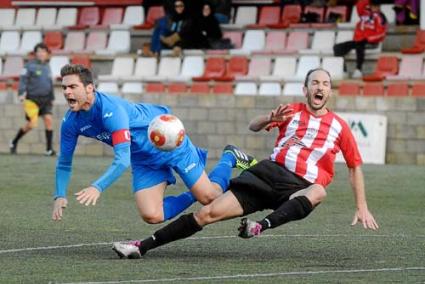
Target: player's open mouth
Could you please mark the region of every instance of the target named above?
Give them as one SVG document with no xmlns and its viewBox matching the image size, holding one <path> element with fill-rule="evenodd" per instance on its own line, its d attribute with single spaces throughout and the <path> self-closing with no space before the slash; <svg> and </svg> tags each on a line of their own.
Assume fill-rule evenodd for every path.
<svg viewBox="0 0 425 284">
<path fill-rule="evenodd" d="M 67 99 L 69 105 L 71 106 L 76 104 L 78 102 L 74 99 Z"/>
<path fill-rule="evenodd" d="M 314 102 L 317 103 L 321 103 L 324 97 L 322 93 L 316 93 L 314 96 Z"/>
</svg>

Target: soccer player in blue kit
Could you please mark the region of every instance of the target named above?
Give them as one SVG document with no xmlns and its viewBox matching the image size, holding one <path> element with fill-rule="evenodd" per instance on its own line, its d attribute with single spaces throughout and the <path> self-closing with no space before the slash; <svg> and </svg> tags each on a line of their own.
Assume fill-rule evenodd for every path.
<svg viewBox="0 0 425 284">
<path fill-rule="evenodd" d="M 61 137 L 60 154 L 57 161 L 56 170 L 56 186 L 52 216 L 53 220 L 57 221 L 62 219 L 64 209 L 67 205 L 66 194 L 71 175 L 73 153 L 80 135 L 98 140 L 113 147 L 114 155 L 113 162 L 105 172 L 89 186 L 75 193 L 78 202 L 87 206 L 95 205 L 101 193 L 120 177 L 131 164 L 133 180 L 133 191 L 140 216 L 148 223 L 159 223 L 172 218 L 182 212 L 197 200 L 203 204 L 207 204 L 219 196 L 227 189 L 232 169 L 236 167 L 243 169 L 247 168 L 256 163 L 255 159 L 231 145 L 226 146 L 220 159 L 208 176 L 204 170 L 206 159 L 207 151 L 194 146 L 187 135 L 179 147 L 169 152 L 162 151 L 154 147 L 150 142 L 147 135 L 148 126 L 151 120 L 158 115 L 171 112 L 168 108 L 164 106 L 140 103 L 136 104 L 115 96 L 110 96 L 95 90 L 91 71 L 83 66 L 70 64 L 64 66 L 61 71 L 63 93 L 70 109 L 65 115 L 61 127 Z M 176 180 L 173 174 L 173 170 L 181 177 L 189 191 L 176 196 L 163 197 L 168 184 L 174 184 Z"/>
</svg>

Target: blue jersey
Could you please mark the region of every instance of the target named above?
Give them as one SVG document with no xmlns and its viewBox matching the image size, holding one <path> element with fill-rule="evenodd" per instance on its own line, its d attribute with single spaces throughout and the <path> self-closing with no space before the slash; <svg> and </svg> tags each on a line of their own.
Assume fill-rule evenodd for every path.
<svg viewBox="0 0 425 284">
<path fill-rule="evenodd" d="M 104 174 L 91 185 L 102 192 L 123 174 L 132 161 L 159 168 L 164 164 L 185 152 L 188 147 L 194 147 L 186 136 L 181 146 L 170 152 L 161 151 L 153 146 L 149 141 L 147 131 L 150 121 L 158 115 L 171 112 L 166 106 L 146 104 L 135 104 L 118 97 L 95 92 L 95 100 L 89 111 L 67 112 L 63 120 L 61 128 L 61 141 L 60 154 L 56 168 L 56 190 L 55 197 L 65 197 L 71 173 L 72 158 L 78 139 L 80 135 L 98 140 L 113 147 L 115 156 L 112 164 Z"/>
</svg>

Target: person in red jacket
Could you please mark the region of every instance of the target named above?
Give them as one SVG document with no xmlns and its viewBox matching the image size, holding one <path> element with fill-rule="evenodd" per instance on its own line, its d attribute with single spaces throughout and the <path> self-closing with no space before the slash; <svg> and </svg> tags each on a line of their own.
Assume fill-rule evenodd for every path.
<svg viewBox="0 0 425 284">
<path fill-rule="evenodd" d="M 379 0 L 359 0 L 356 6 L 360 19 L 355 28 L 353 40 L 334 45 L 334 56 L 343 56 L 350 52 L 352 49 L 356 49 L 356 69 L 351 77 L 358 78 L 362 77 L 362 67 L 365 56 L 365 49 L 375 47 L 384 40 L 387 30 L 387 20 L 384 14 L 380 11 Z"/>
</svg>

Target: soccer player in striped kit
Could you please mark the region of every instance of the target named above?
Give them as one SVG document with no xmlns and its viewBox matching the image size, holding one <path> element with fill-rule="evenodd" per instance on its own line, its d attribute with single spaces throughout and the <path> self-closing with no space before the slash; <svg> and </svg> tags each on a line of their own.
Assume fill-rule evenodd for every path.
<svg viewBox="0 0 425 284">
<path fill-rule="evenodd" d="M 230 182 L 229 190 L 209 204 L 190 214 L 184 215 L 156 232 L 150 237 L 142 241 L 118 242 L 113 244 L 113 248 L 120 257 L 138 258 L 149 250 L 173 241 L 191 236 L 202 229 L 206 225 L 220 221 L 250 214 L 265 209 L 273 209 L 273 212 L 258 222 L 243 218 L 239 230 L 239 237 L 248 238 L 259 235 L 264 231 L 286 223 L 307 217 L 326 197 L 326 188 L 332 180 L 334 173 L 333 167 L 336 154 L 341 150 L 349 170 L 349 177 L 355 198 L 356 208 L 352 224 L 354 225 L 360 221 L 365 229 L 378 229 L 378 225 L 367 206 L 363 176 L 361 168 L 362 160 L 356 143 L 347 123 L 325 107 L 332 94 L 330 73 L 324 69 L 318 68 L 309 71 L 306 76 L 303 89 L 307 102 L 281 105 L 267 114 L 258 116 L 251 121 L 249 126 L 252 131 L 269 130 L 277 128 L 279 132 L 273 151 L 269 158 L 264 160 L 244 171 Z"/>
</svg>

